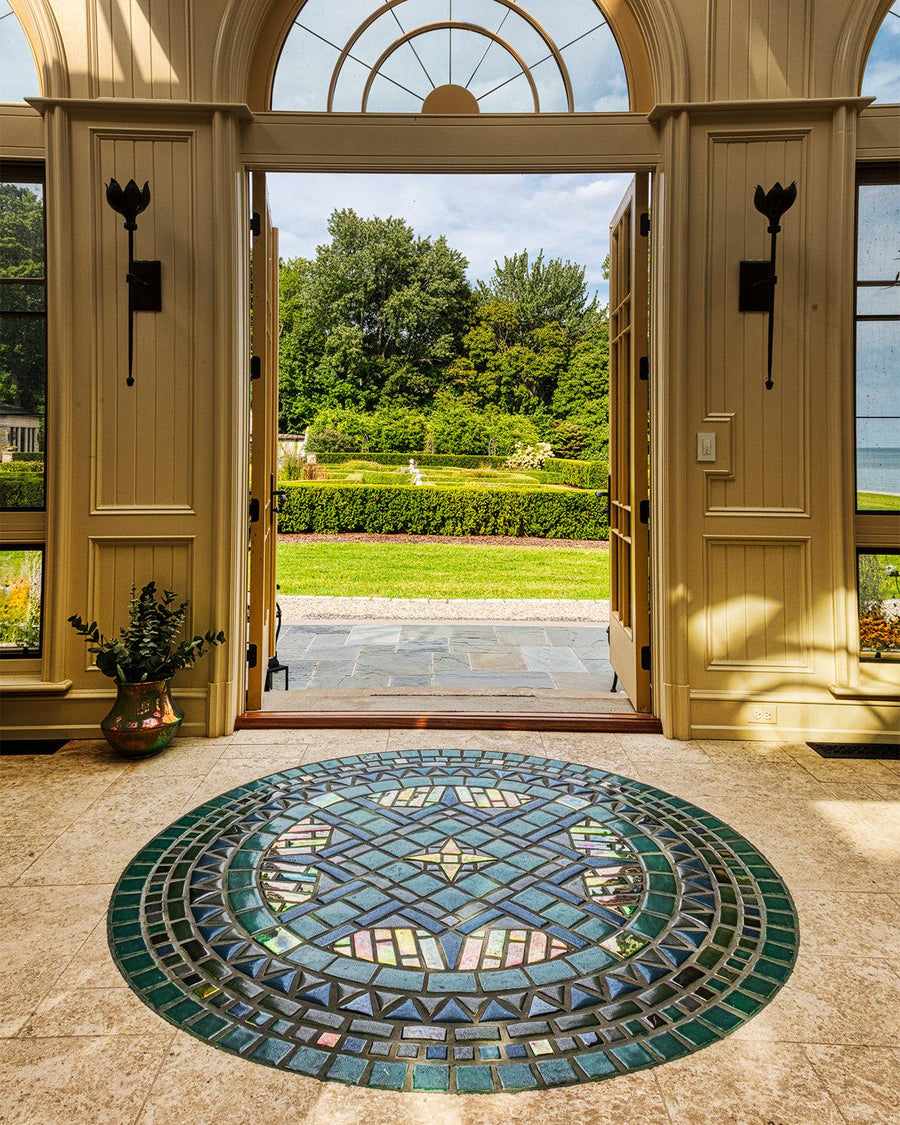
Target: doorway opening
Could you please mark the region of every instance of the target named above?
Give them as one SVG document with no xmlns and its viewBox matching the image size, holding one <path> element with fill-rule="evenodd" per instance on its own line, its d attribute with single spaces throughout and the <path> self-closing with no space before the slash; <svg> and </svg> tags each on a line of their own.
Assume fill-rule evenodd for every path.
<svg viewBox="0 0 900 1125">
<path fill-rule="evenodd" d="M 351 722 L 453 723 L 556 723 L 651 723 L 648 535 L 648 175 L 372 175 L 253 174 L 251 191 L 256 223 L 252 251 L 252 360 L 251 559 L 246 725 L 307 724 L 317 716 Z"/>
</svg>

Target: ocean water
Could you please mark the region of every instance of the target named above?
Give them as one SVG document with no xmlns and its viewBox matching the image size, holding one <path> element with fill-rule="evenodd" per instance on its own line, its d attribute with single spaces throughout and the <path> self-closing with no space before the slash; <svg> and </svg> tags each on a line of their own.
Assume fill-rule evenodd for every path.
<svg viewBox="0 0 900 1125">
<path fill-rule="evenodd" d="M 900 494 L 900 448 L 887 448 L 875 449 L 857 448 L 857 489 L 863 491 Z"/>
</svg>

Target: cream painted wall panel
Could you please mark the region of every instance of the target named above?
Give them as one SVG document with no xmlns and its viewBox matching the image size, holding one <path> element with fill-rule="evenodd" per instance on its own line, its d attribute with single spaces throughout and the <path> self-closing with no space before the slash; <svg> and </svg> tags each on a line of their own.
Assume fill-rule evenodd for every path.
<svg viewBox="0 0 900 1125">
<path fill-rule="evenodd" d="M 115 97 L 191 99 L 193 87 L 191 68 L 193 3 L 188 0 L 84 0 L 86 9 L 91 96 Z"/>
<path fill-rule="evenodd" d="M 813 0 L 708 0 L 707 100 L 804 97 L 809 95 L 809 60 L 812 43 L 811 30 Z"/>
<path fill-rule="evenodd" d="M 808 447 L 806 273 L 809 245 L 808 133 L 787 131 L 747 136 L 713 131 L 709 134 L 707 161 L 708 228 L 706 286 L 705 422 L 729 418 L 729 431 L 717 472 L 707 474 L 706 512 L 797 513 L 806 511 Z M 767 350 L 767 315 L 738 312 L 739 261 L 769 258 L 767 222 L 753 207 L 752 196 L 757 182 L 767 189 L 777 181 L 787 184 L 796 179 L 800 187 L 798 200 L 784 218 L 778 244 L 773 390 L 764 388 Z"/>
<path fill-rule="evenodd" d="M 705 540 L 704 581 L 704 602 L 706 613 L 706 664 L 709 671 L 733 670 L 742 674 L 755 671 L 770 673 L 774 671 L 806 672 L 811 670 L 810 644 L 812 633 L 809 540 L 802 538 L 775 539 L 707 536 Z"/>
<path fill-rule="evenodd" d="M 89 591 L 88 620 L 96 620 L 107 635 L 117 633 L 119 624 L 126 621 L 132 586 L 141 588 L 150 580 L 156 581 L 159 590 L 172 589 L 179 595 L 178 602 L 186 599 L 183 592 L 194 589 L 194 536 L 162 536 L 91 536 L 89 542 L 88 585 Z M 184 635 L 193 634 L 193 607 L 189 606 Z M 93 658 L 85 649 L 85 671 L 92 671 Z M 191 676 L 182 672 L 178 683 L 185 687 Z"/>
<path fill-rule="evenodd" d="M 130 509 L 190 512 L 193 506 L 193 461 L 195 289 L 193 134 L 185 131 L 147 135 L 136 139 L 133 132 L 98 130 L 93 133 L 92 183 L 104 184 L 113 176 L 123 185 L 130 179 L 151 184 L 151 206 L 139 217 L 134 256 L 162 261 L 162 312 L 135 314 L 134 387 L 126 387 L 127 361 L 127 235 L 120 220 L 106 204 L 104 190 L 98 192 L 94 212 L 96 257 L 96 307 L 109 313 L 95 320 L 97 369 L 93 505 L 96 510 Z"/>
</svg>

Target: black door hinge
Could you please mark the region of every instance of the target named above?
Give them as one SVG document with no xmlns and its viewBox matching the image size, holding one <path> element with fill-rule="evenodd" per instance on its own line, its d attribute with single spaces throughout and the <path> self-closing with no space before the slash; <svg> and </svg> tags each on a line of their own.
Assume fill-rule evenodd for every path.
<svg viewBox="0 0 900 1125">
<path fill-rule="evenodd" d="M 247 651 L 247 663 L 249 668 L 255 668 L 257 664 L 257 644 L 248 644 Z"/>
<path fill-rule="evenodd" d="M 251 498 L 249 505 L 249 522 L 253 523 L 258 521 L 260 517 L 260 502 L 258 498 Z"/>
<path fill-rule="evenodd" d="M 253 236 L 259 236 L 261 232 L 261 218 L 259 213 L 253 212 L 250 218 L 250 231 Z"/>
<path fill-rule="evenodd" d="M 640 214 L 639 225 L 639 232 L 641 236 L 645 237 L 649 236 L 651 228 L 650 223 L 650 217 L 648 212 L 643 212 Z"/>
<path fill-rule="evenodd" d="M 640 356 L 638 367 L 639 378 L 644 381 L 649 380 L 649 358 L 646 356 Z"/>
<path fill-rule="evenodd" d="M 650 503 L 649 499 L 642 499 L 639 504 L 639 519 L 641 523 L 646 525 L 649 524 L 650 512 Z"/>
<path fill-rule="evenodd" d="M 261 357 L 256 355 L 252 355 L 250 361 L 250 377 L 251 381 L 258 380 L 261 376 L 262 372 L 261 367 Z"/>
<path fill-rule="evenodd" d="M 641 647 L 640 656 L 640 661 L 641 669 L 645 671 L 650 671 L 651 665 L 651 651 L 650 646 L 646 645 Z"/>
</svg>

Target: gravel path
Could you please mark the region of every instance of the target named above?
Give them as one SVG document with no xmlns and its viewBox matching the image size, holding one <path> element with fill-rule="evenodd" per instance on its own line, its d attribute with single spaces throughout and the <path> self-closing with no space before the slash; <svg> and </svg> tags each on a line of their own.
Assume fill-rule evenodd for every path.
<svg viewBox="0 0 900 1125">
<path fill-rule="evenodd" d="M 553 599 L 411 599 L 376 597 L 346 597 L 278 595 L 278 602 L 281 607 L 285 624 L 311 620 L 349 619 L 409 621 L 503 621 L 608 623 L 610 602 L 603 600 Z"/>
</svg>

